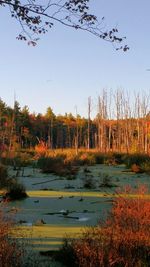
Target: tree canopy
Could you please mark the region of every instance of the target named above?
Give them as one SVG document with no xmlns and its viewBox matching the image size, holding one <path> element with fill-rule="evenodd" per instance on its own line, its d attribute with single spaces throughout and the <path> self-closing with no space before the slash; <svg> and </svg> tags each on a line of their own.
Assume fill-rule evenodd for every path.
<svg viewBox="0 0 150 267">
<path fill-rule="evenodd" d="M 44 34 L 51 28 L 54 26 L 55 22 L 57 22 L 65 26 L 73 28 L 77 30 L 79 29 L 88 32 L 97 37 L 103 40 L 110 42 L 114 45 L 116 50 L 121 49 L 126 52 L 129 48 L 127 45 L 121 45 L 126 37 L 120 37 L 117 28 L 115 27 L 109 30 L 104 27 L 104 18 L 103 16 L 99 22 L 95 14 L 91 14 L 90 9 L 90 0 L 46 0 L 42 1 L 38 0 L 0 0 L 0 7 L 9 7 L 10 15 L 18 21 L 21 27 L 21 31 L 17 38 L 17 39 L 26 41 L 30 44 L 35 46 L 39 38 L 39 35 Z"/>
<path fill-rule="evenodd" d="M 36 145 L 43 144 L 48 148 L 52 149 L 61 148 L 84 148 L 88 149 L 91 148 L 96 149 L 103 153 L 108 152 L 114 152 L 131 153 L 135 152 L 139 153 L 150 153 L 150 101 L 148 94 L 143 95 L 135 94 L 132 102 L 123 90 L 117 89 L 113 95 L 104 90 L 97 100 L 97 113 L 95 118 L 91 118 L 88 113 L 87 119 L 77 114 L 75 116 L 71 113 L 66 113 L 63 115 L 56 115 L 50 106 L 49 106 L 44 114 L 39 113 L 37 114 L 30 112 L 27 106 L 21 108 L 19 103 L 16 100 L 13 108 L 9 107 L 0 97 L 0 150 L 4 149 L 9 150 L 34 148 Z"/>
</svg>

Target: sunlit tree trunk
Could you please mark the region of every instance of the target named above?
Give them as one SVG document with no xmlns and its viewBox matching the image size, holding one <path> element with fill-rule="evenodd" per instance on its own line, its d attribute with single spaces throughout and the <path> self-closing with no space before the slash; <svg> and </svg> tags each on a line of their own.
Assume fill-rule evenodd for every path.
<svg viewBox="0 0 150 267">
<path fill-rule="evenodd" d="M 75 142 L 76 156 L 78 154 L 79 140 L 79 128 L 78 119 L 77 110 L 77 106 L 76 108 L 76 133 Z"/>
<path fill-rule="evenodd" d="M 87 144 L 88 151 L 90 148 L 90 139 L 91 135 L 90 137 L 91 127 L 90 123 L 91 117 L 90 119 L 91 113 L 91 97 L 89 97 L 88 100 L 88 131 Z"/>
</svg>

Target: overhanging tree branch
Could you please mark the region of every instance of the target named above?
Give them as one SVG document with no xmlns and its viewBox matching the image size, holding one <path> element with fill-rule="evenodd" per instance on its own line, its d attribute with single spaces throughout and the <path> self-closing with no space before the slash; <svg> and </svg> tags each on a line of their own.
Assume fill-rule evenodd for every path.
<svg viewBox="0 0 150 267">
<path fill-rule="evenodd" d="M 0 6 L 4 7 L 8 6 L 12 17 L 18 20 L 22 28 L 22 32 L 18 35 L 17 39 L 27 41 L 29 44 L 36 45 L 39 38 L 39 35 L 44 34 L 48 31 L 48 29 L 53 27 L 55 22 L 57 22 L 67 27 L 73 28 L 77 30 L 81 30 L 86 31 L 99 38 L 106 41 L 110 42 L 114 45 L 116 50 L 123 49 L 121 50 L 126 51 L 130 48 L 126 45 L 122 45 L 122 44 L 126 37 L 120 37 L 118 33 L 118 29 L 115 27 L 110 30 L 106 30 L 104 26 L 104 16 L 99 23 L 97 17 L 89 12 L 89 4 L 90 0 L 43 0 L 44 3 L 41 4 L 40 0 L 5 0 L 0 0 Z"/>
</svg>

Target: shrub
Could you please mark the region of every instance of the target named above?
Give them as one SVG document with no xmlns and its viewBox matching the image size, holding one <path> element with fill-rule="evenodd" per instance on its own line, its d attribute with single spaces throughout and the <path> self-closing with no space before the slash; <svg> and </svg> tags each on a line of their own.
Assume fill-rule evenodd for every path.
<svg viewBox="0 0 150 267">
<path fill-rule="evenodd" d="M 21 167 L 25 167 L 32 164 L 33 160 L 33 154 L 28 152 L 20 152 L 18 156 L 18 160 L 20 168 Z"/>
<path fill-rule="evenodd" d="M 96 152 L 95 155 L 95 160 L 96 164 L 104 164 L 107 158 L 107 155 L 102 153 Z"/>
<path fill-rule="evenodd" d="M 146 172 L 146 173 L 150 174 L 150 162 L 148 161 L 145 162 L 141 164 L 141 168 L 142 172 Z"/>
<path fill-rule="evenodd" d="M 64 264 L 65 266 L 70 267 L 78 267 L 78 264 L 76 264 L 77 259 L 76 257 L 76 253 L 73 246 L 72 247 L 72 243 L 75 241 L 72 241 L 66 238 L 64 238 L 62 247 L 60 248 L 58 252 L 54 254 L 54 258 L 55 260 L 60 262 Z"/>
<path fill-rule="evenodd" d="M 102 181 L 99 186 L 100 187 L 109 187 L 110 188 L 116 186 L 115 184 L 112 184 L 112 177 L 107 174 L 103 173 L 104 174 L 100 173 L 100 178 L 101 176 Z"/>
<path fill-rule="evenodd" d="M 86 165 L 90 165 L 88 166 L 96 164 L 96 160 L 95 153 L 91 152 L 83 152 L 83 151 L 79 153 L 77 157 L 78 159 L 77 163 L 79 163 L 77 164 L 81 166 Z"/>
<path fill-rule="evenodd" d="M 131 168 L 131 172 L 132 171 L 136 173 L 144 173 L 142 172 L 150 173 L 150 157 L 148 155 L 136 154 L 134 155 L 130 155 L 125 159 L 125 163 L 128 168 Z"/>
<path fill-rule="evenodd" d="M 20 267 L 21 265 L 21 260 L 23 251 L 19 245 L 18 244 L 16 240 L 10 237 L 10 233 L 12 225 L 12 223 L 9 219 L 4 216 L 2 210 L 0 210 L 0 266 L 3 267 Z"/>
<path fill-rule="evenodd" d="M 14 178 L 9 178 L 8 175 L 7 167 L 2 165 L 0 165 L 0 189 L 6 189 L 7 191 L 3 197 L 3 199 L 8 199 L 13 200 L 22 199 L 27 197 L 27 195 L 25 191 L 25 187 L 21 184 Z"/>
<path fill-rule="evenodd" d="M 42 172 L 47 173 L 57 173 L 57 171 L 63 167 L 63 158 L 58 156 L 56 157 L 43 157 L 39 158 L 38 163 L 37 161 L 37 165 L 40 169 L 41 167 Z"/>
<path fill-rule="evenodd" d="M 80 165 L 79 154 L 77 156 L 75 153 L 71 152 L 67 154 L 63 154 L 64 161 L 66 164 L 70 164 L 71 165 L 76 166 Z"/>
<path fill-rule="evenodd" d="M 122 164 L 124 163 L 124 159 L 125 155 L 120 153 L 114 153 L 110 154 L 107 154 L 107 156 L 105 160 L 105 164 L 111 165 L 115 165 Z"/>
<path fill-rule="evenodd" d="M 93 189 L 97 186 L 95 185 L 96 181 L 92 178 L 94 177 L 90 175 L 85 175 L 84 179 L 83 180 L 83 187 L 87 189 Z"/>
<path fill-rule="evenodd" d="M 4 198 L 11 200 L 16 200 L 23 199 L 27 197 L 28 197 L 26 192 L 25 189 L 24 185 L 21 184 L 16 181 L 15 182 L 10 184 L 8 188 L 8 191 L 5 193 Z"/>
<path fill-rule="evenodd" d="M 33 162 L 34 156 L 34 152 L 29 150 L 30 151 L 21 150 L 20 151 L 11 153 L 10 153 L 8 158 L 8 155 L 2 158 L 1 157 L 1 162 L 6 165 L 9 165 L 14 167 L 14 169 L 18 169 L 22 167 L 25 167 L 32 164 Z"/>
<path fill-rule="evenodd" d="M 146 190 L 144 186 L 140 186 L 136 191 L 131 188 L 126 188 L 122 195 L 120 191 L 116 199 L 110 215 L 104 225 L 100 223 L 97 227 L 88 228 L 79 240 L 72 241 L 71 245 L 73 249 L 68 250 L 74 258 L 73 263 L 67 266 L 75 266 L 74 263 L 81 267 L 131 267 L 149 267 L 150 257 L 150 234 L 149 236 L 150 228 L 150 202 L 145 196 Z M 131 197 L 127 194 L 134 194 L 134 197 Z"/>
<path fill-rule="evenodd" d="M 40 141 L 38 145 L 35 146 L 35 152 L 36 152 L 38 156 L 43 156 L 47 153 L 47 149 L 48 150 L 46 145 L 45 142 L 41 141 Z"/>
<path fill-rule="evenodd" d="M 116 164 L 123 164 L 124 162 L 124 160 L 125 154 L 121 153 L 113 153 L 113 155 L 112 155 L 116 162 Z"/>
<path fill-rule="evenodd" d="M 135 164 L 139 166 L 144 163 L 150 161 L 150 157 L 148 155 L 144 154 L 133 154 L 131 155 L 127 155 L 124 157 L 124 161 L 126 165 L 127 168 L 131 168 L 132 165 Z"/>
<path fill-rule="evenodd" d="M 9 183 L 8 174 L 7 167 L 3 165 L 0 165 L 0 188 L 5 188 L 8 184 Z"/>
<path fill-rule="evenodd" d="M 76 174 L 78 170 L 78 168 L 74 167 L 71 163 L 66 161 L 64 156 L 62 156 L 56 155 L 58 156 L 50 157 L 43 157 L 39 158 L 38 163 L 37 161 L 37 165 L 40 169 L 41 167 L 42 172 L 47 173 L 53 173 L 60 176 L 66 176 L 70 178 L 68 179 L 74 179 Z"/>
<path fill-rule="evenodd" d="M 137 173 L 142 173 L 143 172 L 141 167 L 139 165 L 135 164 L 134 163 L 131 167 L 131 171 Z"/>
</svg>

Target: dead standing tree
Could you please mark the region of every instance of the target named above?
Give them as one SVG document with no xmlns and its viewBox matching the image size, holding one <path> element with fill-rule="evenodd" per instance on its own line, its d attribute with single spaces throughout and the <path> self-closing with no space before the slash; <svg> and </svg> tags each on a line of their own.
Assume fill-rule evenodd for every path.
<svg viewBox="0 0 150 267">
<path fill-rule="evenodd" d="M 75 107 L 76 113 L 76 131 L 75 142 L 76 156 L 78 154 L 79 142 L 79 126 L 78 119 L 77 106 Z"/>
<path fill-rule="evenodd" d="M 98 113 L 97 117 L 98 131 L 98 147 L 99 151 L 104 152 L 106 152 L 108 150 L 107 133 L 108 114 L 107 107 L 107 94 L 106 90 L 103 90 L 102 96 L 99 96 L 98 99 Z"/>
<path fill-rule="evenodd" d="M 148 151 L 148 117 L 147 117 L 149 105 L 149 98 L 150 96 L 145 94 L 144 94 L 142 98 L 141 108 L 142 116 L 142 140 L 143 150 L 146 154 Z"/>
<path fill-rule="evenodd" d="M 140 152 L 141 150 L 141 137 L 140 139 L 141 135 L 141 131 L 140 122 L 141 112 L 140 108 L 141 106 L 140 97 L 138 93 L 136 96 L 135 94 L 135 113 L 136 125 L 137 123 L 136 128 L 137 130 L 136 131 L 137 135 L 136 133 L 137 139 L 137 143 L 136 148 L 137 152 Z"/>
<path fill-rule="evenodd" d="M 123 91 L 119 89 L 117 89 L 114 95 L 115 106 L 115 110 L 116 126 L 115 143 L 115 150 L 119 152 L 121 151 L 121 143 L 122 139 L 121 132 L 122 131 L 121 127 L 121 123 L 123 112 L 122 107 L 123 109 Z"/>
<path fill-rule="evenodd" d="M 91 97 L 89 97 L 88 100 L 88 127 L 87 132 L 88 130 L 87 135 L 87 149 L 89 150 L 91 146 Z"/>
<path fill-rule="evenodd" d="M 130 104 L 130 100 L 129 95 L 125 95 L 123 91 L 123 98 L 122 102 L 123 106 L 122 109 L 123 107 L 123 139 L 122 137 L 123 145 L 123 151 L 126 151 L 124 152 L 129 153 L 130 149 L 131 149 L 132 141 L 133 130 L 132 123 L 131 109 Z"/>
</svg>

